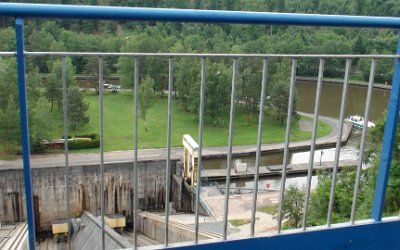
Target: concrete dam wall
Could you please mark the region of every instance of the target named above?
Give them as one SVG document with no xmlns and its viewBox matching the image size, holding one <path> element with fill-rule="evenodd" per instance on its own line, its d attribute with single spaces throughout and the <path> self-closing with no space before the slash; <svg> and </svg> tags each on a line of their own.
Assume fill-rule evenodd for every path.
<svg viewBox="0 0 400 250">
<path fill-rule="evenodd" d="M 65 219 L 67 215 L 67 197 L 64 167 L 51 167 L 41 168 L 32 168 L 32 177 L 36 225 L 37 229 L 50 230 L 52 221 L 59 219 Z M 133 203 L 133 163 L 111 163 L 104 166 L 104 187 L 105 213 L 119 213 L 125 215 L 128 223 L 132 221 Z M 99 165 L 70 166 L 70 192 L 71 216 L 76 217 L 84 211 L 89 211 L 96 216 L 100 215 L 100 178 Z M 26 217 L 24 184 L 23 173 L 22 169 L 12 169 L 8 170 L 0 170 L 0 220 L 4 223 L 10 223 L 24 221 Z M 163 209 L 165 200 L 165 173 L 166 165 L 165 161 L 140 161 L 138 168 L 138 189 L 139 209 L 144 210 Z M 176 161 L 171 161 L 171 169 L 175 169 Z"/>
</svg>

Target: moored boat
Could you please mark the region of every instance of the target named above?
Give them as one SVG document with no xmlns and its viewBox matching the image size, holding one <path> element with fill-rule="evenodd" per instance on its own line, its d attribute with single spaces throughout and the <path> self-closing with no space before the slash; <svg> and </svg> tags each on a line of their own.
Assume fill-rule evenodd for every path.
<svg viewBox="0 0 400 250">
<path fill-rule="evenodd" d="M 362 129 L 364 126 L 364 118 L 362 116 L 356 115 L 352 115 L 354 116 L 348 116 L 345 120 L 352 123 L 356 128 L 358 128 Z M 375 124 L 369 121 L 368 120 L 367 126 L 368 128 L 372 128 L 375 127 Z"/>
</svg>

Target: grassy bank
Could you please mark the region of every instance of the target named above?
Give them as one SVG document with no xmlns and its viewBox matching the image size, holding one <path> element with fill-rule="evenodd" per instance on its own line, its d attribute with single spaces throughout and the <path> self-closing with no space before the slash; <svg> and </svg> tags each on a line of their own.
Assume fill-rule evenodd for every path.
<svg viewBox="0 0 400 250">
<path fill-rule="evenodd" d="M 105 150 L 108 151 L 133 149 L 133 114 L 134 110 L 133 101 L 133 96 L 128 94 L 105 95 L 104 102 L 104 122 Z M 143 119 L 139 119 L 139 137 L 138 139 L 140 148 L 159 148 L 166 147 L 167 113 L 167 98 L 156 100 L 153 106 L 149 109 L 147 117 L 148 132 L 145 132 Z M 198 121 L 196 116 L 183 110 L 176 100 L 173 100 L 172 135 L 172 146 L 181 146 L 182 134 L 191 134 L 196 141 L 198 136 Z M 249 122 L 247 121 L 247 113 L 238 108 L 236 113 L 234 133 L 234 145 L 256 144 L 257 139 L 258 117 Z M 267 112 L 265 116 L 263 131 L 263 143 L 274 143 L 283 141 L 285 134 L 285 127 L 281 127 L 279 123 L 274 116 Z M 227 146 L 228 140 L 228 121 L 225 127 L 215 127 L 206 124 L 203 133 L 203 142 L 205 146 Z M 98 96 L 92 95 L 87 95 L 86 98 L 90 105 L 89 113 L 90 119 L 90 123 L 80 130 L 73 131 L 69 134 L 99 133 L 99 105 Z M 298 121 L 293 126 L 291 132 L 291 141 L 298 141 L 311 138 L 311 132 L 300 131 Z M 327 124 L 320 122 L 319 125 L 318 135 L 321 136 L 328 134 L 331 129 Z M 60 123 L 54 134 L 56 136 L 62 135 L 62 127 Z M 227 111 L 226 120 L 229 121 L 229 113 Z M 88 151 L 98 151 L 96 150 L 85 150 Z M 302 117 L 301 119 L 310 119 Z"/>
</svg>

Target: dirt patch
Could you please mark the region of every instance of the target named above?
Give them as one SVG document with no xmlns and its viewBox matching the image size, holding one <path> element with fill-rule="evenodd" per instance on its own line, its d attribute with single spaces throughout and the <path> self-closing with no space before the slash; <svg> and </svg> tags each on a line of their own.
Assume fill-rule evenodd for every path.
<svg viewBox="0 0 400 250">
<path fill-rule="evenodd" d="M 300 130 L 306 132 L 311 132 L 313 127 L 312 121 L 310 120 L 305 120 L 303 119 L 299 121 Z"/>
</svg>

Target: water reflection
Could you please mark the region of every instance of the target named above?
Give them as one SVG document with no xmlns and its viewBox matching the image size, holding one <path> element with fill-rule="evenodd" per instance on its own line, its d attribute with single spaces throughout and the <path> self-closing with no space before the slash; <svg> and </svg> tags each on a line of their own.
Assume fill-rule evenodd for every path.
<svg viewBox="0 0 400 250">
<path fill-rule="evenodd" d="M 328 117 L 339 118 L 340 106 L 343 84 L 323 83 L 321 95 L 320 114 Z M 359 115 L 364 116 L 364 111 L 367 92 L 367 87 L 351 85 L 349 85 L 347 97 L 346 110 L 346 115 Z M 300 81 L 296 82 L 296 86 L 298 97 L 297 107 L 299 111 L 313 113 L 314 111 L 316 84 L 315 82 Z M 387 108 L 390 90 L 387 90 L 374 88 L 373 90 L 369 118 L 371 121 L 375 121 L 382 116 L 382 114 Z"/>
<path fill-rule="evenodd" d="M 334 159 L 336 148 L 329 148 L 327 149 L 316 150 L 314 156 L 314 162 L 317 163 L 322 162 L 333 161 Z M 275 153 L 271 154 L 262 155 L 260 161 L 260 166 L 281 165 L 283 164 L 283 153 Z M 221 159 L 211 159 L 203 160 L 203 169 L 226 169 L 226 158 Z M 294 164 L 307 163 L 309 162 L 310 152 L 308 151 L 306 152 L 298 152 L 290 153 L 289 158 L 289 163 Z M 358 155 L 358 149 L 352 146 L 346 146 L 341 148 L 340 159 L 343 160 L 348 160 L 357 159 Z M 248 164 L 248 167 L 255 167 L 255 155 L 248 156 L 233 157 L 234 160 L 239 159 Z"/>
<path fill-rule="evenodd" d="M 323 83 L 321 98 L 320 114 L 326 116 L 335 118 L 339 118 L 341 96 L 343 84 Z M 364 115 L 364 110 L 367 92 L 367 88 L 361 86 L 349 85 L 346 107 L 346 115 Z M 295 83 L 299 99 L 297 105 L 299 111 L 313 113 L 315 101 L 314 98 L 309 98 L 315 96 L 316 86 L 315 82 L 300 81 Z M 387 108 L 390 90 L 376 89 L 373 90 L 369 119 L 375 121 L 382 116 L 382 114 Z M 361 134 L 359 130 L 354 129 L 346 146 L 342 147 L 340 157 L 341 160 L 352 159 L 357 159 Z M 279 190 L 280 184 L 280 177 L 269 177 L 260 179 L 258 186 L 261 191 L 268 191 Z M 283 153 L 275 153 L 263 155 L 260 160 L 260 166 L 273 165 L 281 165 L 283 160 Z M 328 148 L 330 149 L 316 150 L 314 157 L 314 162 L 333 161 L 335 153 L 335 148 Z M 220 159 L 211 159 L 203 161 L 203 169 L 226 169 L 226 158 Z M 297 163 L 309 163 L 310 152 L 292 152 L 289 156 L 289 162 L 294 164 Z M 305 186 L 306 180 L 306 176 L 289 176 L 287 180 L 287 185 L 295 185 L 301 187 Z M 232 187 L 239 187 L 243 189 L 253 189 L 253 181 L 251 180 L 240 180 L 232 181 Z M 255 155 L 241 157 L 234 157 L 234 159 L 240 159 L 248 164 L 249 167 L 254 167 L 255 163 Z M 317 184 L 317 179 L 314 175 L 312 179 L 312 190 Z"/>
<path fill-rule="evenodd" d="M 358 158 L 358 154 L 359 152 L 358 147 L 361 137 L 361 130 L 353 130 L 347 144 L 341 148 L 340 155 L 340 160 L 353 160 Z M 261 177 L 258 184 L 259 192 L 268 191 L 279 191 L 281 177 Z M 335 148 L 327 148 L 329 149 L 316 150 L 314 156 L 314 161 L 317 165 L 320 162 L 333 161 L 335 154 Z M 275 153 L 261 156 L 261 166 L 282 164 L 283 157 L 283 153 Z M 204 169 L 226 169 L 226 158 L 220 159 L 204 160 L 203 165 Z M 293 185 L 303 188 L 305 187 L 307 178 L 306 175 L 291 175 L 287 177 L 286 187 Z M 253 179 L 242 180 L 231 180 L 231 188 L 239 188 L 245 191 L 250 191 L 254 188 Z M 290 163 L 296 164 L 297 163 L 308 163 L 309 161 L 310 152 L 294 152 L 290 154 Z M 255 156 L 238 157 L 234 157 L 234 159 L 240 159 L 248 164 L 249 167 L 254 167 L 255 163 Z M 318 182 L 318 177 L 313 176 L 311 184 L 311 189 L 315 188 Z M 224 182 L 219 182 L 220 185 L 224 185 Z"/>
</svg>

